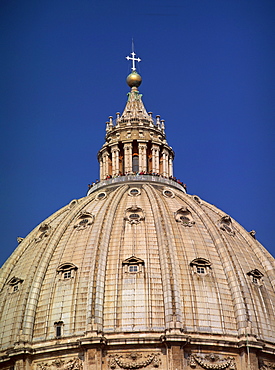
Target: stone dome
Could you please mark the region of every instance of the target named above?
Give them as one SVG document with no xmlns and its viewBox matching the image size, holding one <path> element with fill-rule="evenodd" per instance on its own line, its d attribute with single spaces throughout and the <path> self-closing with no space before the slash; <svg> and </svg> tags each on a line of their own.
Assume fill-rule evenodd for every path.
<svg viewBox="0 0 275 370">
<path fill-rule="evenodd" d="M 131 91 L 124 113 L 114 121 L 111 117 L 106 126 L 106 141 L 98 155 L 100 166 L 100 182 L 92 185 L 86 197 L 72 201 L 49 217 L 20 242 L 18 247 L 1 269 L 0 322 L 1 343 L 0 368 L 52 370 L 57 369 L 164 369 L 270 369 L 275 367 L 275 263 L 273 258 L 255 238 L 226 213 L 195 195 L 186 194 L 186 187 L 174 178 L 172 163 L 174 155 L 166 140 L 163 121 L 148 114 L 137 91 Z"/>
</svg>

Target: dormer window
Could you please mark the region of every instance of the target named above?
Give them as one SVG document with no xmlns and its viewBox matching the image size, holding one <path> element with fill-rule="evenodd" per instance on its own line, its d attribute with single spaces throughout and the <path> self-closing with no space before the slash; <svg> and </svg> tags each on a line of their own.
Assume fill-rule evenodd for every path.
<svg viewBox="0 0 275 370">
<path fill-rule="evenodd" d="M 139 220 L 140 216 L 140 215 L 136 213 L 133 213 L 129 215 L 129 218 L 132 220 Z"/>
<path fill-rule="evenodd" d="M 39 230 L 39 235 L 35 238 L 35 242 L 39 242 L 45 238 L 49 235 L 51 230 L 51 226 L 45 222 L 44 222 L 40 225 Z"/>
<path fill-rule="evenodd" d="M 264 275 L 257 269 L 255 269 L 250 271 L 246 274 L 250 277 L 252 283 L 255 285 L 260 285 L 258 286 L 262 285 L 263 281 L 262 279 Z"/>
<path fill-rule="evenodd" d="M 61 277 L 62 280 L 69 280 L 75 277 L 76 270 L 79 269 L 74 264 L 70 263 L 64 263 L 60 265 L 57 270 L 57 274 Z"/>
<path fill-rule="evenodd" d="M 131 224 L 135 224 L 139 223 L 145 219 L 143 210 L 135 205 L 134 205 L 131 207 L 126 209 L 124 220 L 128 221 Z"/>
<path fill-rule="evenodd" d="M 192 227 L 195 223 L 193 219 L 193 217 L 190 211 L 187 207 L 182 207 L 176 212 L 175 213 L 175 221 L 179 223 L 186 227 Z"/>
<path fill-rule="evenodd" d="M 138 272 L 138 265 L 129 265 L 129 272 Z"/>
<path fill-rule="evenodd" d="M 79 215 L 77 220 L 74 226 L 74 229 L 75 227 L 77 231 L 86 229 L 89 226 L 93 224 L 94 220 L 94 215 L 89 212 L 81 212 Z"/>
<path fill-rule="evenodd" d="M 144 266 L 144 261 L 137 257 L 133 256 L 129 258 L 128 258 L 122 262 L 122 264 L 124 268 L 124 272 L 127 273 L 138 273 L 143 272 Z"/>
<path fill-rule="evenodd" d="M 194 259 L 190 264 L 191 267 L 193 272 L 194 273 L 201 276 L 204 276 L 210 273 L 211 269 L 211 262 L 203 258 L 196 258 L 198 259 Z"/>
<path fill-rule="evenodd" d="M 63 277 L 64 279 L 68 279 L 72 277 L 72 273 L 71 270 L 63 273 Z"/>
<path fill-rule="evenodd" d="M 230 235 L 235 235 L 235 231 L 233 229 L 232 221 L 230 217 L 231 216 L 226 215 L 222 217 L 218 222 L 220 229 L 224 231 Z"/>
<path fill-rule="evenodd" d="M 14 293 L 20 290 L 20 287 L 23 282 L 23 280 L 19 278 L 15 277 L 13 277 L 8 283 L 9 287 L 9 291 L 10 293 Z"/>
<path fill-rule="evenodd" d="M 64 326 L 64 322 L 63 321 L 59 321 L 54 323 L 55 329 L 55 334 L 56 338 L 61 338 L 62 334 L 63 326 Z"/>
<path fill-rule="evenodd" d="M 205 267 L 203 267 L 197 266 L 197 273 L 202 274 L 206 273 L 205 272 Z"/>
</svg>

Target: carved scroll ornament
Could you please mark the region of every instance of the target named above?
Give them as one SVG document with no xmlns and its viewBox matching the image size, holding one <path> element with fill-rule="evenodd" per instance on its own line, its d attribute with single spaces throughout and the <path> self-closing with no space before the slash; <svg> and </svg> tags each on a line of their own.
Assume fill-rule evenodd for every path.
<svg viewBox="0 0 275 370">
<path fill-rule="evenodd" d="M 141 369 L 146 367 L 151 364 L 154 368 L 158 368 L 161 364 L 161 360 L 159 358 L 159 354 L 154 354 L 152 353 L 147 355 L 143 355 L 139 353 L 132 352 L 132 353 L 124 355 L 110 355 L 109 364 L 109 368 L 112 369 L 122 368 L 123 369 Z"/>
<path fill-rule="evenodd" d="M 201 355 L 192 354 L 189 359 L 189 364 L 191 368 L 196 368 L 197 364 L 201 366 L 202 368 L 206 369 L 221 370 L 226 369 L 231 370 L 235 370 L 236 368 L 235 362 L 233 357 L 222 357 L 215 354 L 203 355 L 205 356 Z"/>
<path fill-rule="evenodd" d="M 270 370 L 275 369 L 275 362 L 271 362 L 260 359 L 259 362 L 259 369 L 262 370 Z"/>
<path fill-rule="evenodd" d="M 40 370 L 57 370 L 55 369 L 64 370 L 82 370 L 83 366 L 82 365 L 82 361 L 77 357 L 70 359 L 67 360 L 58 358 L 52 361 L 45 363 L 43 362 L 37 365 L 37 369 Z"/>
</svg>

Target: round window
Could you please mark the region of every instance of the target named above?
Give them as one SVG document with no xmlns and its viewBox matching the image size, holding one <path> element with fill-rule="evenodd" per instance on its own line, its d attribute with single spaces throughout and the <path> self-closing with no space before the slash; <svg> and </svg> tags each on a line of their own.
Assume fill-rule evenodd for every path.
<svg viewBox="0 0 275 370">
<path fill-rule="evenodd" d="M 170 197 L 170 198 L 174 196 L 174 193 L 172 191 L 168 190 L 164 190 L 163 192 L 164 196 L 169 197 Z"/>
<path fill-rule="evenodd" d="M 140 193 L 138 189 L 135 188 L 130 190 L 130 194 L 133 196 L 136 196 Z"/>
<path fill-rule="evenodd" d="M 104 192 L 100 193 L 99 193 L 97 197 L 97 199 L 102 199 L 106 197 L 106 193 Z"/>
</svg>

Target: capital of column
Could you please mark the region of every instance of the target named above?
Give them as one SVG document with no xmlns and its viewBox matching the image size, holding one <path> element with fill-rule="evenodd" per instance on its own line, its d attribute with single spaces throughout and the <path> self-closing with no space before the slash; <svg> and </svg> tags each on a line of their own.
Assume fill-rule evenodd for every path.
<svg viewBox="0 0 275 370">
<path fill-rule="evenodd" d="M 118 145 L 115 145 L 111 146 L 111 153 L 115 153 L 115 152 L 119 151 L 119 149 Z"/>
</svg>

